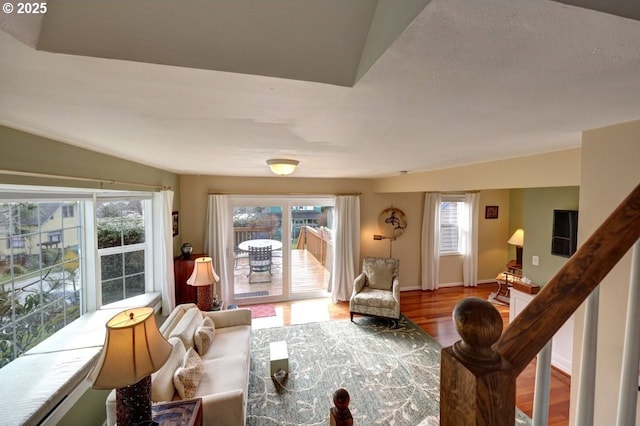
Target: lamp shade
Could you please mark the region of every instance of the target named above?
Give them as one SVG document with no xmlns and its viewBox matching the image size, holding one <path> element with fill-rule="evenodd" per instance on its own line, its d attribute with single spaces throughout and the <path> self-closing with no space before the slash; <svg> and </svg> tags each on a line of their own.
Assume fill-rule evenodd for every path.
<svg viewBox="0 0 640 426">
<path fill-rule="evenodd" d="M 522 247 L 523 245 L 524 237 L 524 233 L 523 229 L 517 229 L 509 239 L 508 244 L 517 246 Z"/>
<path fill-rule="evenodd" d="M 97 363 L 89 374 L 88 378 L 94 389 L 106 389 L 121 388 L 134 384 L 162 367 L 169 357 L 173 347 L 161 334 L 156 323 L 153 308 L 147 307 L 126 310 L 116 315 L 106 323 L 107 332 L 104 347 Z"/>
<path fill-rule="evenodd" d="M 210 285 L 220 280 L 220 277 L 218 276 L 213 268 L 212 259 L 211 257 L 203 257 L 195 259 L 194 269 L 191 276 L 187 281 L 187 284 L 194 286 L 203 286 Z"/>
<path fill-rule="evenodd" d="M 266 161 L 273 173 L 279 175 L 283 176 L 288 175 L 294 172 L 296 168 L 300 161 L 289 159 L 271 159 Z"/>
</svg>

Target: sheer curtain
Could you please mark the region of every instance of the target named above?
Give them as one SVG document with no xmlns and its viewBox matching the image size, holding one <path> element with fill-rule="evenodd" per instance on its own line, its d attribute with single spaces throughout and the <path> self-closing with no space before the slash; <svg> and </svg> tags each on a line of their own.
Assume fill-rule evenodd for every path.
<svg viewBox="0 0 640 426">
<path fill-rule="evenodd" d="M 438 289 L 439 261 L 440 255 L 439 251 L 440 245 L 440 217 L 441 193 L 426 193 L 424 207 L 421 244 L 422 254 L 422 290 L 434 290 Z"/>
<path fill-rule="evenodd" d="M 464 206 L 464 215 L 461 221 L 462 228 L 463 268 L 463 282 L 465 287 L 473 286 L 477 286 L 477 269 L 478 237 L 479 193 L 466 193 L 464 196 L 465 201 Z"/>
<path fill-rule="evenodd" d="M 153 209 L 155 216 L 160 218 L 160 220 L 154 220 L 152 225 L 154 238 L 158 243 L 154 244 L 154 260 L 153 264 L 154 272 L 154 281 L 160 284 L 160 288 L 162 295 L 162 311 L 166 314 L 170 313 L 175 307 L 175 286 L 173 262 L 173 239 L 172 212 L 174 192 L 169 190 L 154 193 L 152 199 Z"/>
<path fill-rule="evenodd" d="M 333 268 L 331 287 L 331 296 L 333 303 L 350 300 L 351 295 L 353 288 L 353 284 L 358 268 L 360 244 L 360 201 L 359 196 L 337 196 L 335 203 L 335 222 Z"/>
<path fill-rule="evenodd" d="M 233 299 L 233 266 L 232 255 L 233 251 L 231 231 L 230 227 L 232 223 L 231 212 L 229 201 L 229 196 L 223 195 L 210 195 L 208 201 L 205 236 L 205 249 L 208 255 L 212 257 L 214 268 L 220 277 L 220 281 L 216 286 L 219 290 L 219 299 L 224 300 L 228 305 Z"/>
</svg>

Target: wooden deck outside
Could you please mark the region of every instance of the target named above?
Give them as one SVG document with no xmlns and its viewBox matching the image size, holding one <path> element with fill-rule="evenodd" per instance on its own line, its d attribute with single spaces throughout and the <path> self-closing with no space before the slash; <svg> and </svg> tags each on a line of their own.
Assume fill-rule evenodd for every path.
<svg viewBox="0 0 640 426">
<path fill-rule="evenodd" d="M 236 303 L 247 303 L 249 298 L 279 296 L 283 294 L 283 285 L 282 281 L 283 273 L 283 262 L 282 253 L 274 252 L 271 277 L 268 273 L 254 273 L 251 285 L 248 276 L 249 270 L 248 257 L 238 257 L 234 272 L 234 296 Z M 331 274 L 308 250 L 291 250 L 291 278 L 292 284 L 291 291 L 292 295 L 307 293 L 319 293 L 327 290 Z"/>
</svg>

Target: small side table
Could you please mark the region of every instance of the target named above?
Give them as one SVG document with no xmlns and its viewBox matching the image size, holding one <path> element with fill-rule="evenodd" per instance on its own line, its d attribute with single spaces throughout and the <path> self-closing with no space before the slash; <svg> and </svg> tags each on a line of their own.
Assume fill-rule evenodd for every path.
<svg viewBox="0 0 640 426">
<path fill-rule="evenodd" d="M 276 342 L 270 342 L 270 372 L 271 376 L 273 376 L 280 371 L 288 374 L 288 353 L 286 341 L 280 341 Z"/>
<path fill-rule="evenodd" d="M 224 301 L 220 301 L 217 303 L 219 304 L 212 307 L 211 311 L 219 311 L 224 309 Z"/>
<path fill-rule="evenodd" d="M 201 398 L 190 399 L 168 402 L 156 403 L 152 405 L 152 420 L 162 426 L 203 426 L 202 402 Z"/>
</svg>

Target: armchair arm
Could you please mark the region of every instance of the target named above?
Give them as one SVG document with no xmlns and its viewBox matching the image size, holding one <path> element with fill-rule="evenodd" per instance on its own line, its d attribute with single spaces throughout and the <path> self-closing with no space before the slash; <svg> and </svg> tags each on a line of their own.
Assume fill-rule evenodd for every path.
<svg viewBox="0 0 640 426">
<path fill-rule="evenodd" d="M 400 298 L 399 293 L 400 295 L 400 286 L 398 277 L 394 277 L 393 279 L 392 290 L 394 299 L 399 302 Z"/>
<path fill-rule="evenodd" d="M 354 285 L 353 292 L 354 295 L 358 293 L 363 289 L 366 284 L 366 274 L 362 273 L 356 277 L 354 281 Z"/>
</svg>

